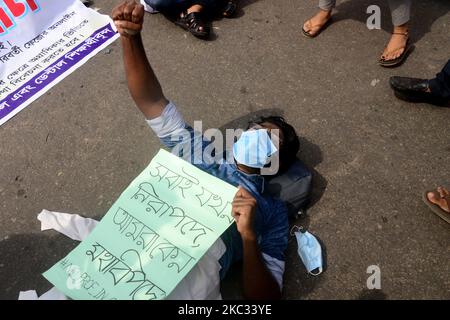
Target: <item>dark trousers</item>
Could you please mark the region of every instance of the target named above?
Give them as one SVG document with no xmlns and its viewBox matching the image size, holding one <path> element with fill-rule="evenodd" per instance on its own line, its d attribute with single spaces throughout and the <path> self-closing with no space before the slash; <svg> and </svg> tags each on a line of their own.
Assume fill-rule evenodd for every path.
<svg viewBox="0 0 450 320">
<path fill-rule="evenodd" d="M 432 94 L 445 99 L 450 100 L 450 60 L 449 60 L 441 72 L 437 74 L 435 78 L 429 81 L 429 84 Z"/>
<path fill-rule="evenodd" d="M 190 7 L 197 4 L 204 6 L 204 11 L 209 12 L 214 12 L 217 8 L 223 1 L 217 0 L 146 0 L 144 1 L 154 9 L 164 14 L 169 15 L 177 15 L 186 10 Z"/>
</svg>

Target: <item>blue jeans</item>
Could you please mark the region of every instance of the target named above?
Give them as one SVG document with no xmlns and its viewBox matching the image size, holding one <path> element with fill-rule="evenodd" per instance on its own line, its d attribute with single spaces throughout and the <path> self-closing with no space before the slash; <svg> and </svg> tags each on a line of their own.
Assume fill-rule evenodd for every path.
<svg viewBox="0 0 450 320">
<path fill-rule="evenodd" d="M 176 15 L 186 10 L 192 6 L 197 4 L 203 6 L 205 11 L 214 11 L 218 5 L 222 1 L 218 0 L 146 0 L 144 1 L 154 9 L 164 14 L 172 15 Z"/>
</svg>

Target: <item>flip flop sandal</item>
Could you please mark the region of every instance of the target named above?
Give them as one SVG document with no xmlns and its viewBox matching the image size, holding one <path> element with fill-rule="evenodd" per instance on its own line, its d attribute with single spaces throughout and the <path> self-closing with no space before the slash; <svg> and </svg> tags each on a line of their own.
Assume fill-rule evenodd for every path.
<svg viewBox="0 0 450 320">
<path fill-rule="evenodd" d="M 237 5 L 234 0 L 229 0 L 225 6 L 223 13 L 223 16 L 229 18 L 233 17 L 235 15 L 237 7 Z"/>
<path fill-rule="evenodd" d="M 318 32 L 314 34 L 310 34 L 310 31 L 306 31 L 302 26 L 302 31 L 303 35 L 309 38 L 314 38 L 318 36 L 329 24 L 331 21 L 332 17 L 330 17 L 324 25 L 320 28 Z M 312 25 L 311 20 L 311 19 L 307 21 L 311 26 L 311 28 L 314 28 L 318 26 L 319 25 Z"/>
<path fill-rule="evenodd" d="M 437 205 L 433 203 L 428 200 L 427 193 L 432 192 L 434 191 L 425 191 L 423 195 L 423 200 L 424 202 L 434 213 L 447 222 L 450 223 L 450 213 L 447 212 L 442 209 Z M 450 196 L 447 196 L 446 202 L 450 204 Z"/>
<path fill-rule="evenodd" d="M 410 44 L 410 40 L 408 37 L 403 53 L 398 57 L 394 59 L 387 60 L 383 58 L 379 59 L 379 65 L 385 67 L 394 67 L 398 66 L 404 62 L 408 54 L 412 47 Z M 410 34 L 406 33 L 392 33 L 392 34 L 408 36 Z M 394 51 L 397 50 L 396 48 Z"/>
<path fill-rule="evenodd" d="M 179 17 L 175 22 L 175 24 L 183 28 L 183 29 L 188 31 L 195 36 L 201 38 L 207 38 L 209 35 L 209 29 L 202 20 L 201 15 L 199 12 L 192 12 L 188 14 L 187 14 L 182 17 Z M 202 27 L 203 31 L 200 30 L 200 27 Z"/>
</svg>

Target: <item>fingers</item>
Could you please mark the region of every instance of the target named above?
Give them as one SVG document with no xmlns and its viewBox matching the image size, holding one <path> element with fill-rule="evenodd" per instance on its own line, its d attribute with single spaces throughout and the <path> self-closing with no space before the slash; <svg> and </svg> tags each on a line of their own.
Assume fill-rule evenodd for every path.
<svg viewBox="0 0 450 320">
<path fill-rule="evenodd" d="M 255 199 L 247 199 L 239 198 L 241 199 L 237 199 L 232 202 L 232 212 L 239 214 L 251 213 L 256 207 L 257 204 Z"/>
<path fill-rule="evenodd" d="M 112 19 L 115 20 L 123 20 L 123 9 L 126 4 L 125 1 L 114 8 L 112 12 Z"/>
<path fill-rule="evenodd" d="M 135 23 L 140 23 L 140 25 L 143 21 L 144 13 L 145 15 L 144 6 L 140 4 L 136 6 L 135 6 L 133 11 L 132 14 L 132 22 Z"/>
<path fill-rule="evenodd" d="M 132 13 L 136 5 L 137 4 L 133 1 L 127 1 L 127 2 L 123 9 L 123 19 L 127 21 L 131 21 L 132 19 Z"/>
<path fill-rule="evenodd" d="M 237 193 L 235 195 L 234 199 L 238 198 L 243 197 L 243 188 L 239 186 Z"/>
<path fill-rule="evenodd" d="M 248 199 L 249 198 L 235 198 L 232 202 L 232 206 L 241 207 L 248 206 L 252 206 L 250 207 L 256 206 L 256 200 L 252 198 Z"/>
<path fill-rule="evenodd" d="M 246 213 L 251 213 L 256 206 L 257 206 L 257 202 L 255 198 L 245 189 L 241 187 L 240 186 L 232 202 L 232 213 L 233 217 L 239 216 Z"/>
<path fill-rule="evenodd" d="M 254 210 L 256 206 L 256 202 L 252 200 L 236 200 L 238 201 L 233 201 L 232 206 L 231 214 L 236 221 L 237 222 L 238 222 L 240 217 L 242 216 L 246 216 L 251 217 Z"/>
<path fill-rule="evenodd" d="M 240 186 L 232 202 L 232 207 L 231 214 L 237 223 L 239 224 L 241 216 L 244 220 L 248 219 L 252 219 L 253 212 L 257 205 L 257 201 L 247 190 Z"/>
<path fill-rule="evenodd" d="M 128 0 L 123 2 L 113 9 L 112 14 L 112 18 L 115 24 L 118 31 L 122 36 L 127 37 L 135 35 L 139 33 L 142 29 L 142 25 L 144 18 L 145 11 L 143 5 L 139 4 L 134 0 Z"/>
<path fill-rule="evenodd" d="M 253 207 L 255 203 L 250 200 L 245 200 L 247 199 L 239 198 L 241 199 L 237 199 L 232 202 L 232 213 L 239 214 L 240 214 L 246 211 L 247 209 L 247 211 Z"/>
<path fill-rule="evenodd" d="M 135 2 L 134 0 L 129 0 L 123 2 L 114 8 L 112 12 L 112 18 L 114 21 L 118 20 L 122 20 L 131 21 L 135 23 L 142 23 L 145 12 L 144 10 L 144 6 Z"/>
<path fill-rule="evenodd" d="M 235 196 L 235 200 L 237 198 L 253 198 L 252 194 L 245 189 L 244 187 L 240 186 Z"/>
<path fill-rule="evenodd" d="M 122 30 L 124 29 L 132 31 L 137 32 L 141 31 L 142 27 L 142 25 L 141 24 L 137 24 L 132 22 L 123 20 L 118 20 L 120 21 L 115 21 L 115 24 L 118 30 L 122 29 Z"/>
</svg>

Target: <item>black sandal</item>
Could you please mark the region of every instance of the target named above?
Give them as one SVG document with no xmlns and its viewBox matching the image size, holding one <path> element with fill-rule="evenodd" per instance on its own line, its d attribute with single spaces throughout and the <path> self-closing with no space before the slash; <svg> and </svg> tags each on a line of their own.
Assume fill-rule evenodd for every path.
<svg viewBox="0 0 450 320">
<path fill-rule="evenodd" d="M 202 19 L 200 12 L 192 12 L 188 14 L 183 14 L 183 16 L 178 18 L 174 23 L 179 26 L 188 31 L 195 36 L 201 38 L 205 38 L 209 36 L 209 29 L 206 25 Z"/>
<path fill-rule="evenodd" d="M 379 65 L 385 67 L 394 67 L 398 66 L 404 62 L 411 48 L 410 43 L 409 32 L 404 32 L 406 33 L 391 33 L 393 34 L 402 35 L 407 37 L 407 41 L 405 45 L 403 53 L 398 57 L 394 59 L 387 60 L 383 57 L 379 59 Z"/>
<path fill-rule="evenodd" d="M 236 12 L 237 6 L 236 0 L 228 0 L 223 11 L 223 16 L 229 18 L 233 17 L 234 16 Z"/>
</svg>

